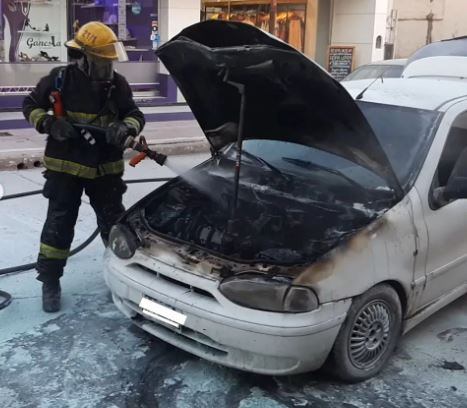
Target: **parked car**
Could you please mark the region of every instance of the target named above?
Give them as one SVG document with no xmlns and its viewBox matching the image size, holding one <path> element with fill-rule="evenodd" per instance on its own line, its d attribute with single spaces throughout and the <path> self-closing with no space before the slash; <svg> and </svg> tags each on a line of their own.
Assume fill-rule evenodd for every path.
<svg viewBox="0 0 467 408">
<path fill-rule="evenodd" d="M 467 292 L 467 184 L 467 85 L 465 81 L 409 77 L 376 82 L 363 93 L 363 81 L 347 82 L 347 90 L 300 52 L 255 28 L 240 23 L 208 21 L 189 27 L 159 49 L 158 55 L 179 86 L 212 147 L 212 158 L 162 186 L 129 209 L 112 231 L 105 257 L 105 278 L 117 307 L 142 329 L 190 353 L 227 366 L 263 374 L 282 375 L 317 370 L 324 365 L 344 381 L 361 381 L 375 375 L 385 366 L 401 336 L 431 314 Z"/>
<path fill-rule="evenodd" d="M 369 79 L 374 79 L 379 77 L 386 78 L 400 78 L 407 63 L 407 59 L 391 59 L 363 65 L 356 69 L 345 78 L 341 81 L 347 81 Z"/>
</svg>

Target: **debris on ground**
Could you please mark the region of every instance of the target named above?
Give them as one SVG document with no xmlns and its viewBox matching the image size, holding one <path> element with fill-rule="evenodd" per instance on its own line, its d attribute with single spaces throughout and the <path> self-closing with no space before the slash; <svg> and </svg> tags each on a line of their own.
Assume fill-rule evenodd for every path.
<svg viewBox="0 0 467 408">
<path fill-rule="evenodd" d="M 465 367 L 462 365 L 456 362 L 443 361 L 443 362 L 440 366 L 440 368 L 453 371 L 460 371 L 465 370 Z"/>
</svg>

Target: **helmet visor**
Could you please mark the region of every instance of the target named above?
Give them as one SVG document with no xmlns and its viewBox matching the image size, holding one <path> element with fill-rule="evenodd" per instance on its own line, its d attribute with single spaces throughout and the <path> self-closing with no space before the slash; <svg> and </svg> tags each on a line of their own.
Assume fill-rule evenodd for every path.
<svg viewBox="0 0 467 408">
<path fill-rule="evenodd" d="M 88 74 L 92 81 L 105 81 L 103 82 L 111 81 L 113 77 L 113 60 L 106 58 L 102 58 L 93 56 L 92 54 L 87 57 L 88 69 Z"/>
<path fill-rule="evenodd" d="M 102 46 L 92 47 L 84 47 L 84 51 L 96 57 L 120 61 L 118 62 L 123 62 L 128 61 L 128 56 L 126 52 L 125 48 L 122 42 L 117 42 L 109 44 Z"/>
</svg>

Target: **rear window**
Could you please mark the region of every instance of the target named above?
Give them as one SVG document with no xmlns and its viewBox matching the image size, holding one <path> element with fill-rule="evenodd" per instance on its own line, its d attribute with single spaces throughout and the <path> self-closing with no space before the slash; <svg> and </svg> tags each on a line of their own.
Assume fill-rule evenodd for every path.
<svg viewBox="0 0 467 408">
<path fill-rule="evenodd" d="M 407 63 L 407 65 L 417 60 L 430 57 L 443 56 L 456 56 L 467 57 L 467 37 L 460 37 L 456 38 L 432 43 L 425 46 L 416 51 L 410 58 Z"/>
<path fill-rule="evenodd" d="M 404 67 L 399 65 L 385 65 L 370 65 L 361 67 L 357 69 L 346 77 L 344 81 L 371 79 L 377 78 L 382 76 L 384 78 L 397 78 L 401 77 Z"/>
</svg>

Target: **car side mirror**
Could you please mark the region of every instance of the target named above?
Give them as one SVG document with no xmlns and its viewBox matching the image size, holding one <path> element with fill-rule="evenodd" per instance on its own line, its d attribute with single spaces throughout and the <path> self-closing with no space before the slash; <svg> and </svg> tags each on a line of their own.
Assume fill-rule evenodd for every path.
<svg viewBox="0 0 467 408">
<path fill-rule="evenodd" d="M 444 198 L 449 201 L 460 199 L 467 199 L 467 148 L 465 148 L 460 155 L 457 161 L 449 178 L 446 186 L 443 193 Z"/>
</svg>

